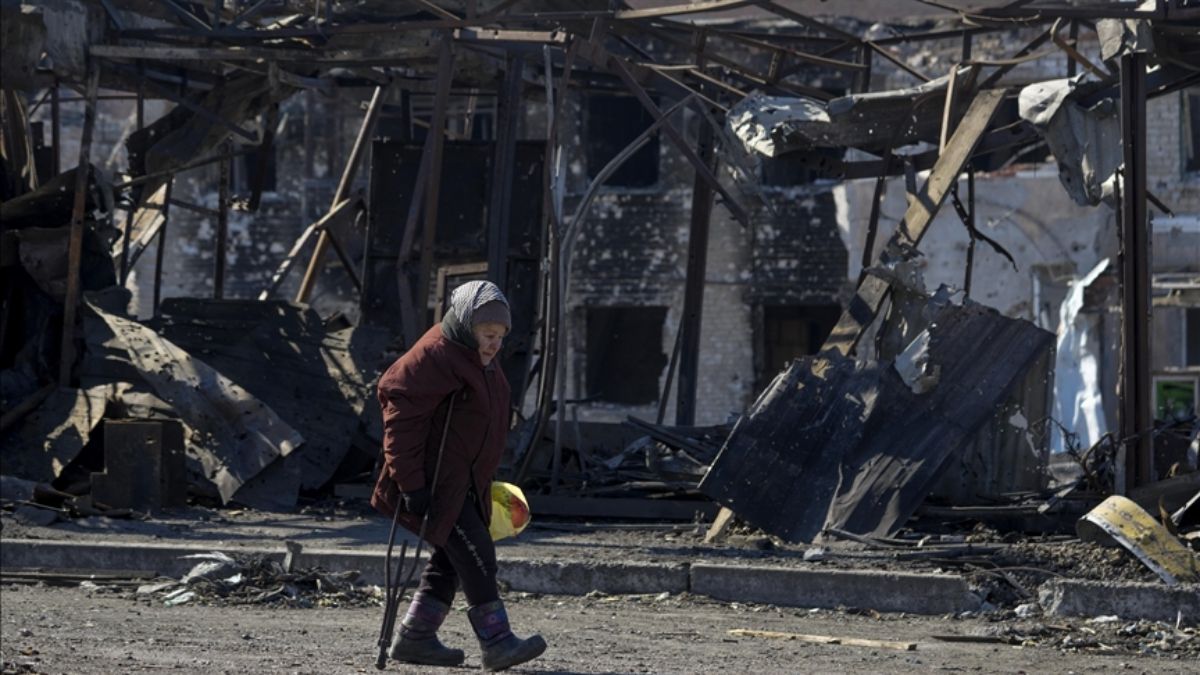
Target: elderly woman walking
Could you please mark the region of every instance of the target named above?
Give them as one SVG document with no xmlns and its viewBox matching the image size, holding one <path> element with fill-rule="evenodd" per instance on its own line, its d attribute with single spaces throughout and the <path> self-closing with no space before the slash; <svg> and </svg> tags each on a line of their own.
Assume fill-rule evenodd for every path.
<svg viewBox="0 0 1200 675">
<path fill-rule="evenodd" d="M 419 534 L 423 517 L 428 516 L 425 538 L 434 548 L 390 651 L 391 658 L 402 662 L 456 667 L 464 662 L 464 651 L 443 646 L 436 634 L 448 613 L 457 588 L 460 584 L 469 606 L 468 617 L 481 646 L 483 669 L 500 670 L 537 658 L 547 647 L 540 635 L 522 640 L 513 635 L 497 586 L 495 547 L 488 530 L 491 511 L 490 485 L 501 458 L 510 421 L 510 388 L 496 357 L 511 326 L 509 305 L 501 290 L 492 282 L 474 281 L 453 291 L 449 313 L 384 373 L 377 388 L 384 419 L 384 460 L 371 501 L 373 507 L 391 518 L 400 506 L 399 524 Z M 439 447 L 443 456 L 437 470 Z"/>
</svg>

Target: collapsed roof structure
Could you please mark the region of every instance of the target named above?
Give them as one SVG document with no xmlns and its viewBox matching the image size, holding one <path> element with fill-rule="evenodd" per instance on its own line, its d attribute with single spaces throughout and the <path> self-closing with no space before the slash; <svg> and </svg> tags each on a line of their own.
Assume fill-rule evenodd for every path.
<svg viewBox="0 0 1200 675">
<path fill-rule="evenodd" d="M 238 423 L 210 437 L 200 461 L 222 500 L 250 496 L 261 473 L 290 476 L 291 492 L 328 481 L 342 456 L 287 460 L 314 433 L 273 414 L 288 406 L 261 373 L 257 387 L 188 365 L 200 354 L 232 369 L 272 349 L 224 331 L 223 320 L 255 334 L 304 335 L 306 367 L 332 392 L 341 392 L 344 437 L 357 434 L 383 337 L 356 338 L 284 304 L 272 304 L 269 319 L 249 323 L 215 305 L 172 303 L 151 330 L 121 317 L 122 309 L 82 295 L 114 284 L 101 268 L 110 250 L 117 284 L 168 225 L 173 177 L 213 163 L 228 171 L 234 137 L 259 150 L 274 143 L 279 103 L 299 91 L 371 91 L 362 125 L 327 210 L 287 248 L 258 301 L 273 300 L 298 265 L 306 267 L 294 302 L 307 303 L 331 248 L 369 313 L 389 315 L 404 347 L 420 336 L 430 299 L 444 292 L 446 259 L 437 250 L 448 107 L 453 99 L 489 92 L 498 100 L 486 227 L 468 273 L 485 273 L 526 305 L 505 365 L 520 388 L 537 379 L 536 416 L 518 437 L 516 476 L 524 478 L 565 394 L 565 290 L 574 251 L 596 190 L 656 132 L 694 172 L 683 319 L 672 371 L 678 370 L 677 426 L 694 424 L 709 220 L 716 205 L 745 223 L 754 194 L 739 183 L 739 165 L 755 155 L 794 158 L 824 178 L 879 178 L 877 194 L 887 176 L 929 172 L 912 191 L 903 222 L 876 257 L 879 213 L 873 210 L 859 285 L 826 343 L 827 362 L 796 365 L 788 377 L 822 378 L 822 367 L 841 372 L 896 290 L 898 269 L 913 258 L 939 209 L 948 201 L 972 233 L 967 278 L 975 241 L 996 245 L 975 226 L 974 171 L 983 162 L 995 167 L 1043 143 L 1055 154 L 1065 189 L 1080 203 L 1112 202 L 1120 210 L 1123 342 L 1118 490 L 1153 481 L 1147 326 L 1150 290 L 1145 161 L 1145 101 L 1200 83 L 1200 9 L 1185 1 L 948 0 L 911 3 L 940 21 L 928 31 L 851 32 L 832 19 L 815 19 L 821 3 L 777 0 L 719 0 L 682 4 L 572 0 L 242 1 L 44 0 L 2 4 L 5 97 L 3 234 L 6 280 L 32 278 L 62 306 L 61 338 L 39 374 L 4 418 L 6 431 L 49 396 L 61 398 L 80 428 L 95 426 L 84 381 L 98 371 L 77 355 L 83 334 L 90 353 L 126 349 L 129 355 L 108 359 L 136 367 L 160 399 L 198 432 L 223 414 Z M 391 89 L 432 97 L 422 151 L 396 159 L 412 174 L 412 191 L 387 222 L 373 222 L 363 260 L 352 260 L 334 226 L 381 207 L 351 189 Z M 564 92 L 577 89 L 625 92 L 638 100 L 651 126 L 611 159 L 568 213 L 565 207 Z M 60 87 L 74 89 L 86 104 L 78 167 L 39 173 L 24 100 L 10 91 L 35 92 L 54 110 L 53 145 L 58 149 Z M 101 89 L 136 97 L 139 123 L 128 139 L 129 174 L 112 180 L 90 168 L 90 146 Z M 1071 79 L 1030 83 L 1009 77 L 1016 68 L 1051 53 L 1070 58 Z M 212 298 L 222 300 L 230 196 L 223 179 L 216 216 Z M 911 65 L 903 50 L 946 41 L 959 44 L 958 57 L 939 73 Z M 979 405 L 995 406 L 1045 345 L 1045 336 L 1028 334 L 1021 358 Z M 7 320 L 31 310 L 6 282 L 4 368 L 30 339 Z M 1003 58 L 976 56 L 972 45 L 1016 26 L 1037 32 Z M 544 145 L 530 151 L 517 144 L 517 116 L 533 102 L 544 110 Z M 48 245 L 59 259 L 37 262 L 38 227 L 68 224 Z M 907 73 L 911 87 L 882 90 L 871 74 L 887 67 Z M 1103 51 L 1099 64 L 1076 49 L 1080 31 L 1095 32 Z M 147 98 L 171 101 L 173 110 L 148 124 L 140 113 Z M 562 415 L 556 416 L 553 448 L 554 484 L 562 461 Z M 534 192 L 523 192 L 513 167 L 536 169 Z M 888 523 L 902 522 L 914 505 L 911 494 Z M 115 203 L 128 204 L 126 222 L 111 222 Z M 700 121 L 694 139 L 684 126 L 684 111 Z M 877 519 L 866 518 L 861 532 L 883 534 Z M 1093 139 L 1121 137 L 1120 154 Z M 259 183 L 241 208 L 254 209 L 263 187 Z M 830 93 L 827 80 L 848 84 L 849 93 Z M 81 396 L 56 395 L 56 387 L 81 387 Z M 963 353 L 957 344 L 954 364 L 971 367 Z M 741 447 L 736 429 L 724 452 Z M 806 537 L 821 528 L 820 518 L 807 524 Z M 987 415 L 974 414 L 969 436 Z"/>
</svg>

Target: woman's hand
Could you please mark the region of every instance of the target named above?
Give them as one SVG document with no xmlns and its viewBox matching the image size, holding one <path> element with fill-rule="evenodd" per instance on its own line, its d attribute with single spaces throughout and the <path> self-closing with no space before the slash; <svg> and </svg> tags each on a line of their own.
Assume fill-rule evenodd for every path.
<svg viewBox="0 0 1200 675">
<path fill-rule="evenodd" d="M 407 513 L 418 516 L 423 516 L 429 510 L 430 504 L 430 491 L 426 488 L 420 488 L 420 489 L 408 492 L 402 492 L 401 497 L 403 500 L 404 508 Z"/>
</svg>

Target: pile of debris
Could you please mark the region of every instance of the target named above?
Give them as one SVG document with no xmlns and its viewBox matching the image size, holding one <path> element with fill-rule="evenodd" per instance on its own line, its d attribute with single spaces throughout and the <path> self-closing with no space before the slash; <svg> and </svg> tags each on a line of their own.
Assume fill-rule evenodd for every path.
<svg viewBox="0 0 1200 675">
<path fill-rule="evenodd" d="M 969 635 L 939 636 L 934 638 L 944 641 L 991 643 L 1025 647 L 1048 647 L 1070 652 L 1085 652 L 1118 655 L 1167 655 L 1175 659 L 1200 658 L 1200 631 L 1194 625 L 1144 620 L 1128 622 L 1112 615 L 1091 618 L 1081 623 L 1072 621 L 1049 622 L 1029 619 L 1036 616 L 1036 610 L 1026 610 L 1023 604 L 1015 613 L 996 615 L 996 621 L 1007 621 L 1017 617 L 1021 620 L 988 627 Z"/>
<path fill-rule="evenodd" d="M 332 573 L 317 568 L 288 570 L 286 566 L 264 555 L 232 556 L 219 552 L 183 556 L 200 561 L 179 580 L 156 581 L 136 588 L 136 596 L 150 599 L 171 606 L 193 603 L 207 605 L 242 605 L 259 604 L 297 608 L 328 607 L 369 607 L 381 605 L 383 596 L 379 586 L 358 584 L 359 573 L 355 571 Z"/>
<path fill-rule="evenodd" d="M 182 505 L 190 494 L 226 505 L 233 501 L 262 509 L 290 509 L 302 490 L 317 490 L 339 475 L 354 475 L 372 466 L 382 433 L 372 382 L 387 360 L 388 333 L 372 326 L 352 327 L 338 316 L 324 321 L 308 306 L 276 301 L 177 299 L 164 301 L 157 317 L 141 323 L 128 313 L 129 292 L 116 286 L 112 260 L 100 254 L 84 282 L 81 353 L 62 367 L 73 387 L 52 384 L 61 377 L 55 341 L 61 331 L 66 246 L 54 250 L 29 246 L 25 235 L 39 230 L 31 226 L 20 229 L 19 264 L 5 265 L 4 280 L 11 287 L 4 321 L 2 392 L 5 411 L 0 427 L 0 447 L 6 475 L 43 485 L 37 501 L 57 509 L 65 502 L 85 514 L 139 511 Z M 87 232 L 99 241 L 101 225 L 95 222 Z M 25 319 L 20 331 L 10 317 Z"/>
</svg>

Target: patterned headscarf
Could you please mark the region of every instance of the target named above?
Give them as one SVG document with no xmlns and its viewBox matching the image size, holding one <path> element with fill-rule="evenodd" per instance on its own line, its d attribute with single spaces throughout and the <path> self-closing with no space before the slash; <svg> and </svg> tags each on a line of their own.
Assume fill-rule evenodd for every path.
<svg viewBox="0 0 1200 675">
<path fill-rule="evenodd" d="M 479 349 L 478 344 L 471 329 L 472 325 L 472 316 L 476 309 L 492 301 L 498 301 L 508 306 L 508 302 L 502 291 L 491 281 L 470 281 L 456 288 L 451 295 L 450 307 L 442 321 L 443 334 L 450 339 L 473 349 Z"/>
</svg>

